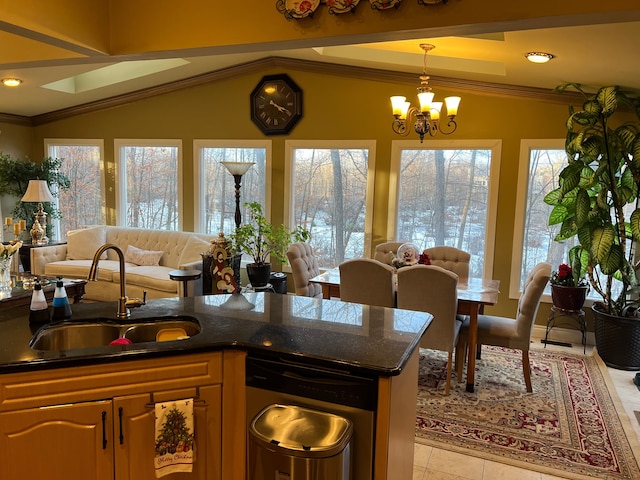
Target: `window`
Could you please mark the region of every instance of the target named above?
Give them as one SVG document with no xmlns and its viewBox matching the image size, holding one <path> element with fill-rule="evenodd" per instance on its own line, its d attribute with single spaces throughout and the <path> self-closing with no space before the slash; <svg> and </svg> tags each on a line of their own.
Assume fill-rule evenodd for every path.
<svg viewBox="0 0 640 480">
<path fill-rule="evenodd" d="M 286 216 L 290 223 L 290 228 L 301 225 L 310 230 L 312 235 L 311 244 L 322 268 L 332 268 L 349 259 L 370 256 L 369 246 L 372 228 L 373 178 L 375 149 L 375 141 L 326 141 L 320 142 L 298 141 L 287 141 L 285 148 L 285 184 L 287 189 Z"/>
<path fill-rule="evenodd" d="M 116 139 L 114 143 L 117 169 L 116 182 L 117 193 L 116 206 L 118 224 L 122 226 L 166 230 L 181 230 L 181 174 L 182 168 L 181 163 L 182 149 L 180 140 L 130 140 Z"/>
<path fill-rule="evenodd" d="M 220 162 L 227 161 L 256 163 L 242 176 L 240 194 L 241 213 L 243 222 L 247 215 L 244 203 L 256 201 L 262 205 L 267 217 L 270 205 L 267 186 L 271 184 L 271 141 L 255 141 L 249 140 L 229 141 L 195 140 L 194 145 L 194 154 L 196 158 L 195 219 L 196 231 L 216 235 L 221 231 L 227 235 L 235 230 L 235 183 L 233 177 Z"/>
<path fill-rule="evenodd" d="M 545 196 L 551 191 L 558 187 L 558 176 L 567 163 L 564 139 L 544 139 L 542 140 L 522 140 L 521 145 L 516 211 L 516 222 L 514 230 L 510 292 L 510 298 L 519 298 L 525 280 L 530 270 L 539 262 L 549 262 L 554 270 L 562 263 L 567 263 L 569 250 L 578 243 L 577 237 L 573 237 L 565 241 L 557 242 L 554 239 L 560 229 L 560 225 L 547 225 L 552 208 L 544 202 Z M 599 295 L 592 288 L 586 297 L 591 300 L 600 299 Z M 546 285 L 543 301 L 550 301 L 550 284 Z M 621 286 L 618 282 L 614 282 L 613 291 L 619 293 Z M 629 205 L 629 215 L 633 209 L 633 205 Z M 630 242 L 627 248 L 631 248 Z M 603 284 L 605 279 L 601 277 Z"/>
<path fill-rule="evenodd" d="M 57 206 L 62 218 L 52 220 L 56 237 L 62 241 L 66 240 L 67 231 L 78 229 L 90 225 L 106 224 L 105 207 L 105 184 L 103 164 L 103 140 L 45 139 L 45 149 L 49 157 L 63 159 L 61 170 L 70 180 L 70 189 L 58 192 Z"/>
<path fill-rule="evenodd" d="M 567 260 L 569 250 L 575 243 L 575 238 L 564 242 L 555 242 L 554 238 L 559 230 L 559 225 L 548 226 L 548 220 L 552 207 L 544 203 L 545 196 L 557 187 L 557 181 L 559 173 L 567 163 L 563 139 L 544 139 L 540 140 L 521 140 L 517 198 L 513 244 L 510 298 L 519 298 L 526 277 L 531 269 L 539 262 L 550 262 L 553 268 Z"/>
<path fill-rule="evenodd" d="M 430 140 L 422 144 L 417 141 L 394 141 L 392 147 L 392 160 L 390 186 L 390 210 L 388 230 L 400 241 L 412 241 L 420 250 L 439 245 L 447 245 L 459 248 L 471 253 L 470 276 L 475 277 L 491 276 L 497 202 L 497 187 L 501 141 L 446 141 Z"/>
</svg>

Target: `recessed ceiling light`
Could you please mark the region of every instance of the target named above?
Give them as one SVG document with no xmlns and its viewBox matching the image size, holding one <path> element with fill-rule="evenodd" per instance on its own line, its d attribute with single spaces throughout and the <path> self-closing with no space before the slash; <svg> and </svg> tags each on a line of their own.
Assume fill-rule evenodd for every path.
<svg viewBox="0 0 640 480">
<path fill-rule="evenodd" d="M 541 52 L 529 52 L 524 55 L 530 62 L 537 63 L 545 63 L 556 57 L 554 55 L 549 53 Z"/>
<path fill-rule="evenodd" d="M 15 87 L 19 86 L 22 82 L 23 81 L 17 78 L 5 78 L 1 80 L 3 84 L 4 85 L 8 87 Z"/>
</svg>

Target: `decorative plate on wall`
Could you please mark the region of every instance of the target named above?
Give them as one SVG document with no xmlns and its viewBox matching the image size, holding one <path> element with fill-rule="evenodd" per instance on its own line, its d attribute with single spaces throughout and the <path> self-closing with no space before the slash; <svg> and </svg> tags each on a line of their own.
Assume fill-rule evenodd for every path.
<svg viewBox="0 0 640 480">
<path fill-rule="evenodd" d="M 361 0 L 326 0 L 326 3 L 329 8 L 329 13 L 334 14 L 338 14 L 352 12 Z"/>
<path fill-rule="evenodd" d="M 299 19 L 307 17 L 313 14 L 320 4 L 320 0 L 278 0 L 276 7 L 280 12 L 284 13 L 285 17 Z"/>
<path fill-rule="evenodd" d="M 373 9 L 382 10 L 393 8 L 395 8 L 400 4 L 401 0 L 369 0 Z"/>
</svg>

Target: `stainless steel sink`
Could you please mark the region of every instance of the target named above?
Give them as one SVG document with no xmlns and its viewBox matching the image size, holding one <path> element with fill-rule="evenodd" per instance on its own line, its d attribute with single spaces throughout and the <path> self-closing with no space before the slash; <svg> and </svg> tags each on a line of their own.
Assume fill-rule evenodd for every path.
<svg viewBox="0 0 640 480">
<path fill-rule="evenodd" d="M 150 323 L 136 324 L 127 328 L 123 336 L 128 339 L 133 343 L 149 342 L 156 341 L 158 333 L 162 330 L 174 329 L 178 330 L 182 329 L 186 335 L 190 337 L 200 333 L 200 326 L 194 318 L 194 321 L 182 319 L 175 320 L 166 320 Z"/>
<path fill-rule="evenodd" d="M 190 337 L 198 334 L 201 328 L 197 318 L 186 316 L 175 316 L 173 317 L 148 318 L 132 323 L 119 323 L 111 319 L 94 319 L 85 321 L 75 320 L 58 324 L 46 325 L 38 330 L 30 342 L 30 347 L 35 350 L 72 350 L 107 346 L 113 341 L 119 338 L 126 338 L 133 343 L 154 342 L 159 331 L 167 329 L 183 329 L 186 335 Z"/>
</svg>

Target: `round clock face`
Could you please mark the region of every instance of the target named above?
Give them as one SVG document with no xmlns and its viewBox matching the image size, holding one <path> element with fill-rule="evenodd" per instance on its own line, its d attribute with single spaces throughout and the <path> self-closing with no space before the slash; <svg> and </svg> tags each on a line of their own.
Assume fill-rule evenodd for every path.
<svg viewBox="0 0 640 480">
<path fill-rule="evenodd" d="M 267 135 L 288 134 L 302 117 L 302 90 L 285 74 L 264 76 L 250 95 L 251 111 L 251 120 Z"/>
</svg>

